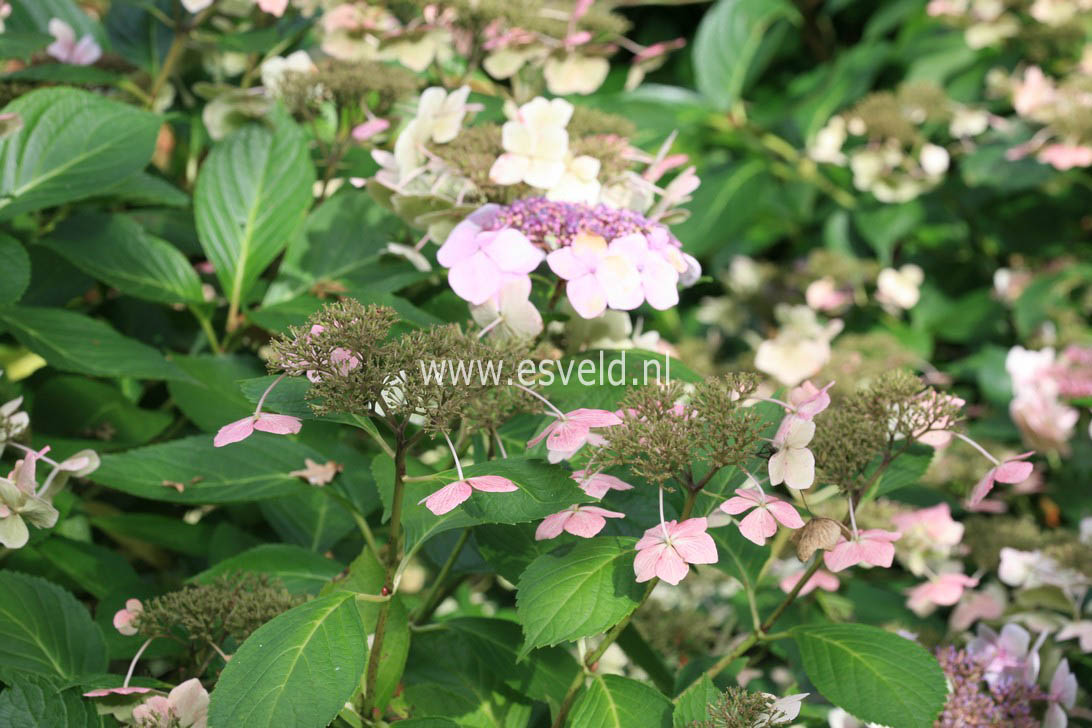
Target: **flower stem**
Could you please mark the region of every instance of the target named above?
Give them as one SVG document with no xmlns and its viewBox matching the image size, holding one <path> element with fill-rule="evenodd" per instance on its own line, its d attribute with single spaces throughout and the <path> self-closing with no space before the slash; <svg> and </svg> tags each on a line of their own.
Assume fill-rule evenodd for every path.
<svg viewBox="0 0 1092 728">
<path fill-rule="evenodd" d="M 261 413 L 264 402 L 269 394 L 288 374 L 283 373 L 277 377 L 262 394 L 257 404 L 254 414 L 255 418 Z"/>
<path fill-rule="evenodd" d="M 541 401 L 560 419 L 564 419 L 564 414 L 555 406 L 544 397 L 533 390 L 521 384 L 513 382 L 512 385 L 532 395 Z"/>
</svg>

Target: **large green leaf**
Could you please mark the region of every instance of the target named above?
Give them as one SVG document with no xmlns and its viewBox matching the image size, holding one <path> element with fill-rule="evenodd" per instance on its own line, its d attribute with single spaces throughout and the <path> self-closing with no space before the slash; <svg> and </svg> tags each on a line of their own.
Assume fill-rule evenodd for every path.
<svg viewBox="0 0 1092 728">
<path fill-rule="evenodd" d="M 11 571 L 0 571 L 0 642 L 4 646 L 0 653 L 0 666 L 71 679 L 83 674 L 105 672 L 107 667 L 106 648 L 102 633 L 86 609 L 69 592 L 43 579 Z"/>
<path fill-rule="evenodd" d="M 364 631 L 352 592 L 339 592 L 315 599 L 286 612 L 256 630 L 235 653 L 224 669 L 211 696 L 208 724 L 210 728 L 285 728 L 322 728 L 329 725 L 353 693 L 364 670 L 367 649 Z"/>
<path fill-rule="evenodd" d="M 129 376 L 144 379 L 171 379 L 184 376 L 175 366 L 150 346 L 120 334 L 104 322 L 75 312 L 60 309 L 23 306 L 0 308 L 0 320 L 23 345 L 43 358 L 52 366 L 60 370 L 99 376 Z"/>
<path fill-rule="evenodd" d="M 520 656 L 525 656 L 534 648 L 574 640 L 604 632 L 632 612 L 642 599 L 646 586 L 635 582 L 633 564 L 635 540 L 631 538 L 596 538 L 558 548 L 535 559 L 524 571 L 517 589 L 517 612 L 525 637 Z"/>
<path fill-rule="evenodd" d="M 104 725 L 104 717 L 99 715 L 92 702 L 83 699 L 79 688 L 66 688 L 64 682 L 58 679 L 30 673 L 15 673 L 7 689 L 0 693 L 0 725 L 15 728 L 23 726 L 77 728 L 97 728 Z"/>
<path fill-rule="evenodd" d="M 593 726 L 599 728 L 672 728 L 672 704 L 669 699 L 650 686 L 632 679 L 610 674 L 593 676 L 590 683 L 575 703 L 567 725 L 574 727 Z"/>
<path fill-rule="evenodd" d="M 200 280 L 193 267 L 182 253 L 172 245 L 147 233 L 137 222 L 127 216 L 91 213 L 78 215 L 65 221 L 43 243 L 89 274 L 128 295 L 167 304 L 179 303 L 200 304 L 204 302 Z"/>
<path fill-rule="evenodd" d="M 19 132 L 0 140 L 0 219 L 93 196 L 143 168 L 151 158 L 161 120 L 155 115 L 92 93 L 70 88 L 49 88 L 33 91 L 6 105 L 4 112 L 21 114 L 23 126 Z"/>
<path fill-rule="evenodd" d="M 764 38 L 771 25 L 779 20 L 796 19 L 799 15 L 793 5 L 785 0 L 719 0 L 706 14 L 699 26 L 694 42 L 693 59 L 697 89 L 718 108 L 727 109 L 736 102 L 754 71 L 752 64 L 756 61 Z"/>
<path fill-rule="evenodd" d="M 20 242 L 8 235 L 0 233 L 0 304 L 8 304 L 17 302 L 22 296 L 30 282 L 30 258 Z"/>
<path fill-rule="evenodd" d="M 55 535 L 36 545 L 33 550 L 82 590 L 100 599 L 114 591 L 139 585 L 141 581 L 133 568 L 119 552 L 98 544 L 81 542 Z"/>
<path fill-rule="evenodd" d="M 947 693 L 945 676 L 936 659 L 917 643 L 876 627 L 862 624 L 820 624 L 797 626 L 791 633 L 800 651 L 806 673 L 823 696 L 860 719 L 899 728 L 915 728 L 931 725 L 945 704 Z"/>
<path fill-rule="evenodd" d="M 281 436 L 256 433 L 246 440 L 220 448 L 213 447 L 211 435 L 199 435 L 103 456 L 100 468 L 88 477 L 95 482 L 117 490 L 153 500 L 192 504 L 246 502 L 290 495 L 308 487 L 299 477 L 288 474 L 304 467 L 306 457 L 324 463 L 325 458 L 310 447 Z"/>
<path fill-rule="evenodd" d="M 243 127 L 215 146 L 199 174 L 195 192 L 195 217 L 200 241 L 215 269 L 225 293 L 237 308 L 246 302 L 248 293 L 262 272 L 298 233 L 312 199 L 312 187 L 315 175 L 304 134 L 291 120 L 281 119 L 274 130 L 255 124 Z"/>
<path fill-rule="evenodd" d="M 261 573 L 281 581 L 287 590 L 296 593 L 316 593 L 344 568 L 343 564 L 295 545 L 270 543 L 258 546 L 219 562 L 210 568 L 192 577 L 193 582 L 208 583 L 221 576 L 240 571 Z"/>
</svg>

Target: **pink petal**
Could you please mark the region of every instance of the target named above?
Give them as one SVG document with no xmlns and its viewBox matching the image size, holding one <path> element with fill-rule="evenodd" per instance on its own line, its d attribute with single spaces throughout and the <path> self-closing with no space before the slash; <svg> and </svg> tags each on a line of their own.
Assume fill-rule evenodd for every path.
<svg viewBox="0 0 1092 728">
<path fill-rule="evenodd" d="M 647 529 L 636 545 L 636 549 L 639 551 L 657 546 L 663 543 L 663 531 L 661 525 L 656 525 Z"/>
<path fill-rule="evenodd" d="M 226 445 L 244 440 L 252 434 L 255 428 L 254 416 L 249 416 L 221 427 L 214 439 L 214 447 L 222 447 Z"/>
<path fill-rule="evenodd" d="M 92 690 L 83 694 L 84 697 L 102 697 L 114 694 L 120 695 L 141 694 L 151 692 L 152 688 L 144 687 L 129 686 L 129 687 L 108 688 Z"/>
<path fill-rule="evenodd" d="M 738 515 L 752 508 L 756 507 L 756 503 L 747 497 L 743 496 L 735 496 L 723 502 L 720 506 L 720 510 L 730 515 Z"/>
<path fill-rule="evenodd" d="M 133 614 L 125 608 L 116 612 L 112 622 L 115 629 L 121 634 L 125 636 L 132 636 L 137 634 L 136 628 L 132 626 Z"/>
<path fill-rule="evenodd" d="M 767 538 L 771 537 L 777 532 L 777 523 L 772 515 L 764 508 L 759 507 L 739 522 L 739 530 L 745 538 L 760 546 L 764 545 Z"/>
<path fill-rule="evenodd" d="M 483 251 L 497 266 L 502 271 L 515 274 L 527 274 L 535 270 L 545 257 L 543 251 L 533 245 L 524 234 L 514 229 L 504 229 L 490 242 L 483 246 Z"/>
<path fill-rule="evenodd" d="M 975 486 L 972 491 L 968 499 L 968 505 L 975 506 L 983 501 L 993 488 L 995 482 L 996 468 L 989 470 Z"/>
<path fill-rule="evenodd" d="M 842 571 L 861 562 L 863 558 L 859 544 L 851 541 L 843 541 L 835 546 L 832 550 L 824 552 L 823 556 L 825 564 L 828 570 L 835 573 Z"/>
<path fill-rule="evenodd" d="M 375 118 L 354 127 L 351 132 L 353 139 L 357 141 L 365 141 L 373 136 L 387 130 L 391 126 L 388 120 L 380 118 Z"/>
<path fill-rule="evenodd" d="M 719 558 L 717 552 L 716 545 L 711 536 L 704 532 L 693 536 L 673 537 L 672 542 L 673 547 L 683 559 L 692 564 L 715 564 Z"/>
<path fill-rule="evenodd" d="M 606 474 L 600 473 L 587 477 L 585 470 L 577 470 L 572 475 L 573 479 L 577 481 L 582 490 L 590 496 L 596 498 L 601 498 L 610 490 L 631 490 L 633 486 L 622 481 L 617 477 Z"/>
<path fill-rule="evenodd" d="M 510 492 L 517 491 L 518 487 L 511 480 L 498 476 L 487 475 L 468 478 L 465 482 L 469 483 L 473 488 L 483 492 Z"/>
<path fill-rule="evenodd" d="M 783 525 L 789 528 L 794 529 L 802 528 L 805 524 L 797 511 L 791 504 L 781 501 L 772 501 L 767 504 L 766 509 Z"/>
<path fill-rule="evenodd" d="M 590 427 L 605 427 L 617 425 L 622 423 L 622 419 L 614 413 L 607 410 L 580 408 L 564 414 L 569 421 L 577 422 Z"/>
<path fill-rule="evenodd" d="M 604 517 L 585 509 L 580 509 L 573 513 L 572 515 L 564 525 L 564 530 L 576 536 L 587 538 L 593 537 L 601 531 L 605 526 L 606 522 Z"/>
<path fill-rule="evenodd" d="M 468 258 L 458 262 L 449 270 L 448 281 L 453 291 L 460 297 L 475 305 L 480 305 L 497 293 L 502 283 L 501 277 L 502 271 L 489 257 L 479 251 Z"/>
<path fill-rule="evenodd" d="M 564 247 L 550 253 L 545 257 L 551 270 L 562 279 L 573 280 L 588 275 L 592 271 L 573 251 L 570 247 Z"/>
<path fill-rule="evenodd" d="M 445 268 L 451 268 L 459 262 L 467 259 L 478 252 L 480 245 L 477 237 L 482 228 L 469 218 L 457 224 L 437 252 L 437 262 Z"/>
<path fill-rule="evenodd" d="M 679 300 L 677 285 L 678 281 L 678 272 L 671 266 L 663 261 L 652 263 L 658 256 L 650 256 L 649 260 L 642 275 L 644 297 L 653 308 L 659 310 L 667 310 L 677 305 Z"/>
<path fill-rule="evenodd" d="M 625 513 L 608 510 L 600 507 L 588 505 L 581 505 L 578 509 L 582 512 L 592 513 L 607 518 L 625 518 Z"/>
<path fill-rule="evenodd" d="M 867 539 L 863 539 L 860 544 L 861 548 L 860 552 L 862 561 L 871 565 L 886 568 L 890 567 L 892 563 L 895 551 L 894 545 L 889 542 Z"/>
<path fill-rule="evenodd" d="M 708 527 L 707 519 L 703 517 L 694 517 L 679 523 L 673 520 L 668 522 L 668 531 L 673 541 L 683 538 L 694 537 L 705 533 Z"/>
<path fill-rule="evenodd" d="M 566 524 L 574 514 L 573 509 L 566 509 L 562 511 L 548 516 L 544 518 L 537 528 L 535 534 L 535 540 L 546 540 L 555 538 L 562 533 Z"/>
<path fill-rule="evenodd" d="M 303 422 L 298 418 L 293 416 L 285 415 L 261 413 L 254 424 L 254 429 L 275 434 L 295 434 L 299 432 Z"/>
<path fill-rule="evenodd" d="M 567 297 L 574 310 L 582 317 L 586 319 L 592 319 L 601 315 L 605 310 L 607 304 L 606 295 L 594 275 L 587 275 L 567 281 L 566 289 Z"/>
<path fill-rule="evenodd" d="M 436 515 L 444 515 L 465 501 L 471 496 L 472 488 L 466 481 L 456 481 L 436 491 L 419 502 L 425 504 L 428 509 Z"/>
<path fill-rule="evenodd" d="M 639 542 L 638 551 L 634 563 L 634 569 L 637 583 L 646 582 L 657 576 L 657 566 L 661 556 L 664 551 L 672 550 L 664 544 L 653 545 L 642 548 Z"/>
<path fill-rule="evenodd" d="M 672 585 L 676 585 L 689 573 L 689 567 L 683 557 L 672 548 L 668 547 L 662 551 L 656 565 L 656 575 L 663 581 Z"/>
<path fill-rule="evenodd" d="M 551 433 L 558 425 L 560 421 L 555 421 L 550 423 L 537 435 L 527 442 L 527 447 L 530 448 L 535 446 Z"/>
<path fill-rule="evenodd" d="M 590 428 L 584 423 L 567 420 L 557 422 L 547 438 L 547 449 L 557 451 L 574 451 L 580 448 L 586 441 Z"/>
<path fill-rule="evenodd" d="M 995 480 L 1002 483 L 1011 484 L 1017 484 L 1027 479 L 1031 474 L 1033 470 L 1032 463 L 1020 461 L 1006 461 L 996 468 L 995 473 Z"/>
</svg>

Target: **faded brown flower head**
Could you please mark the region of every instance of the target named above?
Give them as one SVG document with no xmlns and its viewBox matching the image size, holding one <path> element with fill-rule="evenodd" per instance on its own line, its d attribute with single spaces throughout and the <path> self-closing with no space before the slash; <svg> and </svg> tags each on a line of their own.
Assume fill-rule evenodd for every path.
<svg viewBox="0 0 1092 728">
<path fill-rule="evenodd" d="M 804 527 L 794 532 L 792 540 L 795 545 L 797 558 L 803 563 L 807 562 L 817 550 L 831 550 L 842 536 L 842 527 L 839 522 L 829 518 L 817 517 L 808 521 Z"/>
</svg>

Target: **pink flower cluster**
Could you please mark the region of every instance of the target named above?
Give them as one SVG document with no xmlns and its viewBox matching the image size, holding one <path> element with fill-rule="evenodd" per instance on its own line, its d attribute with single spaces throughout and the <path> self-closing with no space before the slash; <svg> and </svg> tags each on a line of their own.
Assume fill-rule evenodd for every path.
<svg viewBox="0 0 1092 728">
<path fill-rule="evenodd" d="M 678 304 L 678 284 L 689 285 L 699 278 L 700 266 L 695 259 L 681 251 L 681 244 L 665 227 L 631 210 L 528 197 L 506 206 L 485 205 L 455 227 L 437 254 L 439 263 L 449 269 L 448 280 L 455 293 L 476 306 L 496 297 L 505 284 L 513 279 L 527 279 L 544 258 L 553 272 L 566 282 L 566 292 L 573 309 L 584 318 L 596 318 L 607 309 L 632 310 L 647 301 L 653 308 L 666 309 Z"/>
</svg>

